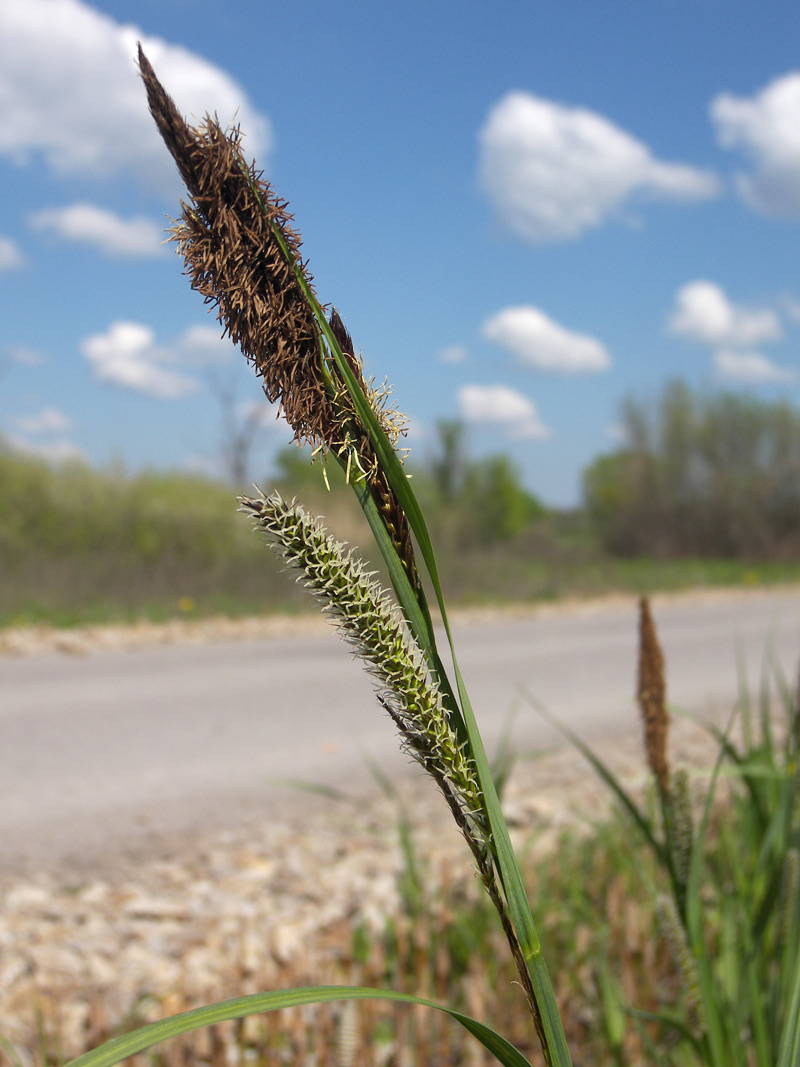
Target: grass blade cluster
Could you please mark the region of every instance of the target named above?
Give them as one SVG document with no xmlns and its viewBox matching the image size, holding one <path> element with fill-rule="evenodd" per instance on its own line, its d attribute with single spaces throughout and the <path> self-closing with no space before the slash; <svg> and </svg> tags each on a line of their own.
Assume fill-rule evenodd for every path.
<svg viewBox="0 0 800 1067">
<path fill-rule="evenodd" d="M 659 1013 L 632 1012 L 632 1017 L 656 1023 L 656 1035 L 645 1035 L 657 1064 L 713 1067 L 766 1067 L 796 1063 L 800 1042 L 800 894 L 797 875 L 800 850 L 800 795 L 798 699 L 778 677 L 780 715 L 776 718 L 769 687 L 764 683 L 756 721 L 745 681 L 739 705 L 726 730 L 702 723 L 714 738 L 718 754 L 708 780 L 696 823 L 689 778 L 684 768 L 670 768 L 666 742 L 670 718 L 666 703 L 665 663 L 646 598 L 640 603 L 640 646 L 638 695 L 644 729 L 645 757 L 652 776 L 656 806 L 639 804 L 616 776 L 574 733 L 560 727 L 592 764 L 619 800 L 622 814 L 651 848 L 666 885 L 654 886 L 658 923 L 682 990 L 679 1003 L 665 1003 Z M 729 794 L 723 801 L 719 795 L 723 782 Z M 734 726 L 738 726 L 741 741 L 734 740 Z"/>
</svg>

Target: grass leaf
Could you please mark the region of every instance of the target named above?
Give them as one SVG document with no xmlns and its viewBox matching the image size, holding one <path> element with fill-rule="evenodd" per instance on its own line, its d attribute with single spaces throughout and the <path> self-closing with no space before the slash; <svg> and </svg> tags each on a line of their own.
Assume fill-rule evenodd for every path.
<svg viewBox="0 0 800 1067">
<path fill-rule="evenodd" d="M 72 1061 L 66 1067 L 109 1067 L 172 1037 L 218 1023 L 274 1010 L 335 1001 L 378 999 L 421 1005 L 444 1012 L 464 1027 L 505 1067 L 530 1067 L 528 1060 L 512 1045 L 490 1027 L 458 1011 L 412 995 L 385 990 L 344 986 L 318 986 L 282 990 L 257 994 L 208 1005 L 155 1022 L 113 1039 Z"/>
</svg>

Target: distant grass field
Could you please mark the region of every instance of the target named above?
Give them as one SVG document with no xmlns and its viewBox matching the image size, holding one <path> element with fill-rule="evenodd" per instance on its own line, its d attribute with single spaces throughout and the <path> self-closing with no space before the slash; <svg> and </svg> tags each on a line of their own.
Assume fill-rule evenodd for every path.
<svg viewBox="0 0 800 1067">
<path fill-rule="evenodd" d="M 309 602 L 252 532 L 249 520 L 236 512 L 236 491 L 226 484 L 178 473 L 147 473 L 131 476 L 120 470 L 95 471 L 79 465 L 52 467 L 41 461 L 0 451 L 0 627 L 44 623 L 66 627 L 90 623 L 201 617 L 218 614 L 234 616 L 309 611 Z M 601 551 L 582 517 L 549 514 L 534 521 L 518 537 L 485 546 L 469 535 L 469 512 L 460 511 L 454 524 L 452 511 L 435 507 L 435 499 L 427 502 L 433 537 L 440 550 L 444 586 L 454 604 L 469 605 L 547 601 L 573 596 L 595 596 L 617 591 L 636 593 L 701 586 L 751 586 L 800 581 L 800 563 L 729 560 L 614 559 Z M 310 482 L 295 486 L 284 478 L 280 489 L 289 496 L 297 491 L 311 510 L 325 515 L 329 525 L 342 539 L 365 543 L 363 520 L 350 494 L 335 484 L 331 493 L 325 490 L 317 467 Z"/>
</svg>

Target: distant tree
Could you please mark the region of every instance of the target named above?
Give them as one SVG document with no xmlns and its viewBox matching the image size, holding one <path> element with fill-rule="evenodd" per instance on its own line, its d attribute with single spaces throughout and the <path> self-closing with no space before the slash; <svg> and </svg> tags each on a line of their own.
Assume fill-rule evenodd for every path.
<svg viewBox="0 0 800 1067">
<path fill-rule="evenodd" d="M 535 519 L 541 518 L 545 513 L 543 505 L 522 486 L 518 471 L 507 455 L 499 454 L 470 464 L 467 471 L 463 492 L 462 506 L 470 515 L 475 537 L 482 544 L 507 541 L 521 535 Z"/>
<path fill-rule="evenodd" d="M 459 548 L 491 545 L 507 541 L 522 534 L 533 521 L 543 515 L 545 510 L 539 501 L 523 487 L 518 470 L 507 456 L 502 454 L 480 459 L 471 459 L 468 452 L 464 424 L 458 421 L 441 420 L 437 425 L 437 441 L 424 469 L 414 475 L 419 492 L 423 495 L 425 508 L 440 537 L 450 540 Z"/>
<path fill-rule="evenodd" d="M 439 420 L 436 425 L 437 435 L 436 445 L 427 465 L 439 497 L 443 503 L 451 504 L 464 489 L 469 463 L 466 444 L 465 428 L 463 423 L 457 420 Z"/>
<path fill-rule="evenodd" d="M 307 488 L 323 488 L 325 484 L 323 465 L 330 485 L 338 484 L 344 478 L 340 474 L 338 463 L 319 457 L 312 461 L 308 447 L 303 447 L 296 444 L 289 444 L 278 450 L 273 461 L 273 479 L 284 491 L 294 493 Z"/>
<path fill-rule="evenodd" d="M 224 378 L 219 375 L 209 374 L 208 379 L 209 387 L 219 406 L 221 418 L 220 456 L 225 476 L 232 484 L 240 488 L 247 486 L 250 480 L 253 448 L 273 417 L 273 411 L 266 400 L 240 403 L 234 379 L 230 377 Z"/>
<path fill-rule="evenodd" d="M 694 395 L 683 382 L 669 384 L 657 404 L 650 407 L 628 399 L 622 408 L 626 447 L 594 461 L 583 473 L 585 505 L 607 549 L 622 554 L 742 556 L 800 556 L 800 412 L 785 402 L 767 403 L 751 397 L 728 393 L 705 397 Z"/>
</svg>

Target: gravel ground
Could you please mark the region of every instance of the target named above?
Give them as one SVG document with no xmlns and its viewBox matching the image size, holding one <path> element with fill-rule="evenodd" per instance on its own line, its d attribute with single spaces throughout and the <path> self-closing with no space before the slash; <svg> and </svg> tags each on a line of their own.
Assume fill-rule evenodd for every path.
<svg viewBox="0 0 800 1067">
<path fill-rule="evenodd" d="M 157 1018 L 192 1004 L 212 1001 L 286 984 L 286 974 L 309 968 L 309 946 L 321 937 L 362 922 L 378 930 L 398 906 L 398 876 L 403 865 L 397 837 L 397 803 L 380 794 L 303 805 L 303 817 L 265 825 L 256 831 L 232 831 L 204 840 L 183 841 L 169 857 L 145 864 L 123 865 L 72 881 L 66 872 L 0 882 L 0 1032 L 23 1051 L 35 1047 L 35 1004 L 47 1020 L 59 1019 L 59 1040 L 65 1057 L 83 1052 L 87 1027 L 101 1015 L 114 1023 L 145 995 L 153 998 L 145 1017 Z M 504 805 L 513 837 L 540 857 L 551 854 L 560 835 L 567 826 L 585 827 L 608 810 L 608 793 L 573 750 L 562 750 L 518 765 L 507 788 Z M 407 788 L 402 798 L 414 827 L 416 847 L 434 884 L 475 881 L 467 848 L 451 824 L 444 805 L 425 780 Z M 634 790 L 644 785 L 639 737 L 598 749 Z M 710 751 L 700 732 L 681 723 L 673 738 L 673 757 L 697 766 L 709 763 Z M 348 944 L 350 933 L 338 935 Z"/>
<path fill-rule="evenodd" d="M 23 1052 L 35 1046 L 37 1004 L 46 1018 L 58 1017 L 63 1056 L 83 1051 L 87 1022 L 101 1009 L 110 1022 L 123 1017 L 142 995 L 153 996 L 155 1018 L 192 1002 L 215 1000 L 273 986 L 287 967 L 300 966 L 317 934 L 360 921 L 378 929 L 398 905 L 398 875 L 403 864 L 397 836 L 397 802 L 378 794 L 333 800 L 303 796 L 296 814 L 258 828 L 172 842 L 170 852 L 151 862 L 124 863 L 80 875 L 66 871 L 0 881 L 0 1032 Z M 587 826 L 608 811 L 608 792 L 574 750 L 563 749 L 529 761 L 519 760 L 507 788 L 504 805 L 513 836 L 539 856 L 550 854 L 567 826 Z M 45 627 L 0 631 L 0 653 L 29 656 L 55 649 L 74 654 L 135 645 L 320 631 L 327 624 L 318 616 L 290 618 L 215 619 L 126 626 L 94 626 L 65 632 Z M 406 787 L 402 798 L 415 829 L 415 843 L 433 881 L 453 884 L 474 879 L 468 851 L 450 822 L 446 808 L 427 780 Z M 598 746 L 598 751 L 634 790 L 645 784 L 639 736 Z M 709 765 L 713 753 L 704 733 L 682 721 L 672 727 L 672 761 L 699 767 Z M 594 611 L 600 602 L 537 607 L 535 612 Z M 498 615 L 530 613 L 531 608 L 499 610 Z M 705 597 L 726 596 L 725 590 L 688 595 Z M 629 610 L 632 597 L 611 598 Z"/>
</svg>

